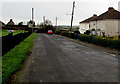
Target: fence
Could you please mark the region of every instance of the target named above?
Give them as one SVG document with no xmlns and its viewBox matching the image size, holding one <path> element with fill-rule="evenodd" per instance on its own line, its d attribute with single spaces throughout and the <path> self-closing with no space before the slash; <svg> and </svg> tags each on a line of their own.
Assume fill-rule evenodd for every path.
<svg viewBox="0 0 120 84">
<path fill-rule="evenodd" d="M 2 39 L 2 56 L 13 48 L 26 38 L 33 32 L 26 32 L 24 33 L 20 33 L 14 36 L 13 37 L 12 33 L 6 36 L 1 37 L 0 39 Z"/>
</svg>

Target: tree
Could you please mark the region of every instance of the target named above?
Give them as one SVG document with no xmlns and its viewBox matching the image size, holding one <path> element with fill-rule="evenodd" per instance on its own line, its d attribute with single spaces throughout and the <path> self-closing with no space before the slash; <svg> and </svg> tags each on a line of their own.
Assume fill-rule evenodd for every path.
<svg viewBox="0 0 120 84">
<path fill-rule="evenodd" d="M 23 22 L 19 22 L 18 25 L 23 25 Z"/>
<path fill-rule="evenodd" d="M 35 27 L 35 22 L 31 20 L 27 23 L 29 27 Z"/>
<path fill-rule="evenodd" d="M 51 21 L 47 19 L 45 21 L 40 23 L 40 30 L 41 30 L 46 33 L 47 33 L 48 30 L 52 30 L 55 31 L 54 27 L 53 26 Z"/>
</svg>

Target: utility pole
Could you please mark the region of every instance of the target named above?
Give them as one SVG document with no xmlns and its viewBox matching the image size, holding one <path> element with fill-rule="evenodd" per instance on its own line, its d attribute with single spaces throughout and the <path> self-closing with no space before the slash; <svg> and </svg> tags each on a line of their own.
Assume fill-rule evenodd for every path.
<svg viewBox="0 0 120 84">
<path fill-rule="evenodd" d="M 33 30 L 34 18 L 34 8 L 32 8 L 32 32 L 33 34 Z"/>
<path fill-rule="evenodd" d="M 44 33 L 45 31 L 45 16 L 43 16 L 44 28 Z"/>
<path fill-rule="evenodd" d="M 75 1 L 73 3 L 72 13 L 71 22 L 70 33 L 72 30 L 72 29 L 73 17 L 74 13 Z"/>
<path fill-rule="evenodd" d="M 32 8 L 32 22 L 34 19 L 34 8 Z"/>
<path fill-rule="evenodd" d="M 56 18 L 56 29 L 57 27 L 57 16 Z"/>
<path fill-rule="evenodd" d="M 43 21 L 45 25 L 45 16 L 43 16 Z"/>
</svg>

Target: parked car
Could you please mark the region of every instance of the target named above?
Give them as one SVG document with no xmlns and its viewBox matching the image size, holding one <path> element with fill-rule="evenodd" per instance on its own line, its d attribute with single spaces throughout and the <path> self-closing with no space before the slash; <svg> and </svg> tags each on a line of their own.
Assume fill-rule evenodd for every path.
<svg viewBox="0 0 120 84">
<path fill-rule="evenodd" d="M 48 33 L 49 34 L 53 34 L 53 31 L 52 30 L 48 30 L 47 34 Z"/>
</svg>

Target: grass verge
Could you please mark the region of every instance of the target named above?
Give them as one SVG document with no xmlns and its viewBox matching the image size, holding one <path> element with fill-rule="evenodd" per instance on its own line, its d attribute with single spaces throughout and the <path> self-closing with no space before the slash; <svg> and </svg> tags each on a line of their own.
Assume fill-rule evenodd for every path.
<svg viewBox="0 0 120 84">
<path fill-rule="evenodd" d="M 35 32 L 34 34 L 32 34 L 18 45 L 6 54 L 3 56 L 2 61 L 2 84 L 4 84 L 9 78 L 12 74 L 13 73 L 21 68 L 22 63 L 23 63 L 28 56 L 29 53 L 32 49 L 33 43 L 36 37 L 36 36 Z"/>
</svg>

